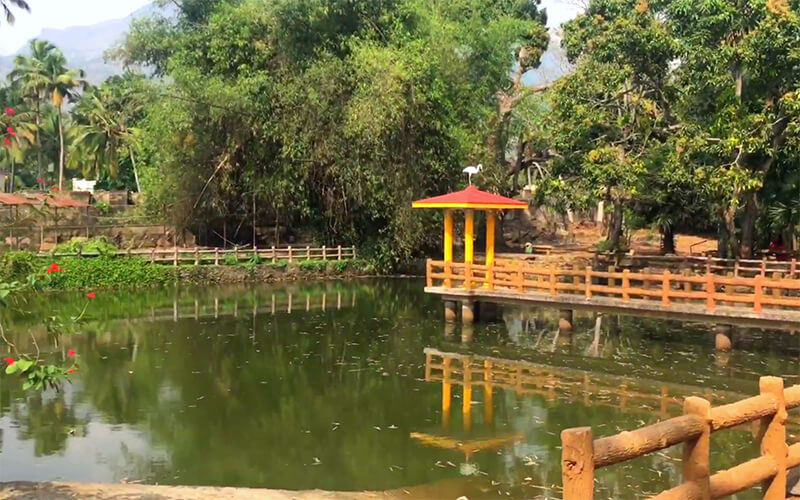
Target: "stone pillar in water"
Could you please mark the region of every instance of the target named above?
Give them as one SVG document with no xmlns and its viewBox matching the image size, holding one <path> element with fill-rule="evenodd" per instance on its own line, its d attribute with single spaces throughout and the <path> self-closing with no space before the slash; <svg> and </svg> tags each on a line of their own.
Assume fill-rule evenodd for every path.
<svg viewBox="0 0 800 500">
<path fill-rule="evenodd" d="M 722 351 L 727 351 L 732 349 L 733 345 L 732 340 L 733 340 L 732 329 L 732 325 L 724 325 L 720 324 L 715 326 L 714 330 L 715 334 L 715 349 Z"/>
<path fill-rule="evenodd" d="M 473 324 L 477 319 L 477 303 L 473 301 L 463 301 L 462 304 L 462 323 L 466 325 L 467 324 Z"/>
<path fill-rule="evenodd" d="M 568 332 L 572 331 L 573 327 L 573 310 L 569 309 L 561 309 L 559 312 L 559 317 L 558 326 L 561 332 Z"/>
<path fill-rule="evenodd" d="M 472 324 L 464 323 L 462 326 L 461 336 L 462 344 L 468 344 L 472 343 L 474 336 L 474 325 Z"/>
<path fill-rule="evenodd" d="M 444 306 L 445 322 L 457 322 L 457 304 L 455 301 L 445 300 L 444 302 Z"/>
</svg>

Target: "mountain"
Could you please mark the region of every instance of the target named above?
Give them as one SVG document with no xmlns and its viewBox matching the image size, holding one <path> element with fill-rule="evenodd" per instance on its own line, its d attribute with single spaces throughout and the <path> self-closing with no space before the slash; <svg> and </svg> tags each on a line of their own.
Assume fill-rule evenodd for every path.
<svg viewBox="0 0 800 500">
<path fill-rule="evenodd" d="M 70 67 L 82 69 L 86 72 L 88 80 L 92 83 L 97 84 L 109 77 L 122 71 L 121 65 L 115 62 L 105 63 L 103 56 L 104 52 L 120 42 L 134 19 L 150 16 L 160 11 L 157 6 L 150 4 L 138 10 L 124 18 L 111 20 L 88 26 L 75 26 L 62 29 L 44 29 L 36 38 L 47 40 L 56 45 L 65 55 Z M 26 42 L 15 55 L 5 56 L 0 57 L 0 76 L 5 77 L 13 67 L 13 61 L 16 55 L 26 53 L 28 44 Z"/>
</svg>

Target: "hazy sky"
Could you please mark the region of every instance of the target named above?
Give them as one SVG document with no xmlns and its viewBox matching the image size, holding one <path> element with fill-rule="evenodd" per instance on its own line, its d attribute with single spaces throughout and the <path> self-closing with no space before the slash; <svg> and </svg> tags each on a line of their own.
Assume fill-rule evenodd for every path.
<svg viewBox="0 0 800 500">
<path fill-rule="evenodd" d="M 91 25 L 107 20 L 125 17 L 139 8 L 149 3 L 153 0 L 28 0 L 31 7 L 31 13 L 15 10 L 18 16 L 14 26 L 0 25 L 0 54 L 5 55 L 14 53 L 30 39 L 39 35 L 43 28 L 64 28 L 72 26 Z M 575 16 L 579 10 L 575 5 L 575 0 L 543 0 L 542 6 L 547 7 L 550 27 L 556 27 L 562 22 Z"/>
<path fill-rule="evenodd" d="M 17 19 L 14 26 L 8 26 L 4 21 L 0 27 L 0 55 L 13 54 L 30 39 L 37 36 L 43 28 L 64 28 L 72 26 L 89 25 L 112 19 L 123 18 L 143 6 L 149 4 L 152 0 L 27 0 L 32 12 L 27 13 L 18 9 L 14 10 Z"/>
</svg>

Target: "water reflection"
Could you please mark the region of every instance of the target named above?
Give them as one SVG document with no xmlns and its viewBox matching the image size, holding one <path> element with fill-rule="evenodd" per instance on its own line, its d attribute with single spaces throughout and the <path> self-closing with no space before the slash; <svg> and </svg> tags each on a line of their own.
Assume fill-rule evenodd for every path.
<svg viewBox="0 0 800 500">
<path fill-rule="evenodd" d="M 592 425 L 598 435 L 608 435 L 680 413 L 685 395 L 707 396 L 716 404 L 756 394 L 758 375 L 769 373 L 797 379 L 798 337 L 736 328 L 732 351 L 715 350 L 714 326 L 574 312 L 506 308 L 499 317 L 502 321 L 465 327 L 441 321 L 441 301 L 423 294 L 419 281 L 382 281 L 251 287 L 184 288 L 100 294 L 77 335 L 51 336 L 40 317 L 81 310 L 84 294 L 64 294 L 31 301 L 31 313 L 3 318 L 16 342 L 29 347 L 32 333 L 54 358 L 73 348 L 80 352 L 81 372 L 62 393 L 25 394 L 15 379 L 0 378 L 0 480 L 52 479 L 266 487 L 291 489 L 404 490 L 423 498 L 492 497 L 551 498 L 560 496 L 560 431 L 569 426 Z M 634 499 L 677 483 L 680 477 L 680 448 L 600 471 L 598 498 Z M 727 468 L 757 454 L 749 429 L 713 435 L 714 468 Z"/>
</svg>

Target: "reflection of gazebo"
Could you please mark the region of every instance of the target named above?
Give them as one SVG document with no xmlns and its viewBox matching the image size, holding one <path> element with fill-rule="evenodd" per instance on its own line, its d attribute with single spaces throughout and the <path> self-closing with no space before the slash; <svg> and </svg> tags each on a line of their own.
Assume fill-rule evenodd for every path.
<svg viewBox="0 0 800 500">
<path fill-rule="evenodd" d="M 486 265 L 494 264 L 495 257 L 495 223 L 497 210 L 527 209 L 527 203 L 498 195 L 482 191 L 473 186 L 469 186 L 464 190 L 413 202 L 412 208 L 429 208 L 444 209 L 444 262 L 453 262 L 453 241 L 454 227 L 453 210 L 465 210 L 465 233 L 464 237 L 465 247 L 465 262 L 473 263 L 474 258 L 474 210 L 486 211 L 486 245 L 485 260 Z"/>
</svg>

